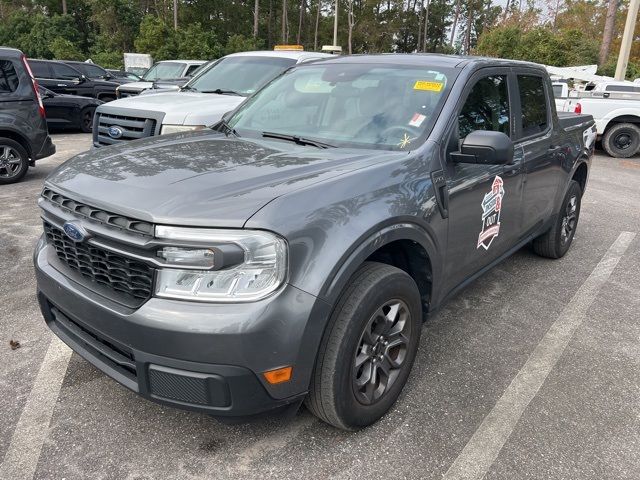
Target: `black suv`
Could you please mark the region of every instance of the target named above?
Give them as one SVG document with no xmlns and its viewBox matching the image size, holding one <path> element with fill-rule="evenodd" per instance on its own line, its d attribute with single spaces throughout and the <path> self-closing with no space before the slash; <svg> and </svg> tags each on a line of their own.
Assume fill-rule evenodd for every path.
<svg viewBox="0 0 640 480">
<path fill-rule="evenodd" d="M 29 65 L 21 51 L 9 48 L 0 48 L 0 185 L 17 182 L 26 174 L 29 167 L 35 165 L 35 160 L 43 158 L 55 153 L 55 148 L 49 136 L 45 119 L 45 110 L 38 92 L 37 85 L 30 72 Z"/>
<path fill-rule="evenodd" d="M 28 60 L 34 75 L 40 85 L 57 93 L 76 95 L 95 98 L 105 101 L 115 100 L 116 96 L 116 89 L 120 83 L 99 79 L 93 79 L 88 77 L 77 69 L 61 61 L 43 60 Z"/>
<path fill-rule="evenodd" d="M 71 61 L 63 60 L 62 62 L 74 68 L 79 71 L 89 79 L 94 80 L 101 80 L 121 84 L 129 83 L 138 80 L 126 77 L 118 77 L 113 74 L 102 67 L 98 65 L 91 63 L 76 61 Z"/>
</svg>

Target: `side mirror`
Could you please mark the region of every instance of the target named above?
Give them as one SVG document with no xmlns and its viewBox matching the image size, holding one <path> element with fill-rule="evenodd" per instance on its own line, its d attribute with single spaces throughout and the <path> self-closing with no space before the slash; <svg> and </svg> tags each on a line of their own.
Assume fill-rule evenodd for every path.
<svg viewBox="0 0 640 480">
<path fill-rule="evenodd" d="M 499 165 L 512 163 L 514 155 L 514 145 L 510 138 L 502 132 L 478 130 L 467 135 L 463 141 L 459 152 L 452 152 L 450 155 L 453 161 L 459 163 L 494 164 Z"/>
</svg>

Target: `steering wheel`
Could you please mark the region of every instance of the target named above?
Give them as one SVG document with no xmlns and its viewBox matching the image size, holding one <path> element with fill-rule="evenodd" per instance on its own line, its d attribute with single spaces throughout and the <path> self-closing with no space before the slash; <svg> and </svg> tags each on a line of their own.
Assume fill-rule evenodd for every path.
<svg viewBox="0 0 640 480">
<path fill-rule="evenodd" d="M 379 134 L 383 138 L 390 138 L 392 133 L 397 132 L 400 134 L 398 140 L 401 144 L 404 140 L 404 134 L 411 140 L 415 140 L 416 132 L 409 127 L 405 127 L 404 125 L 395 125 L 386 128 Z"/>
</svg>

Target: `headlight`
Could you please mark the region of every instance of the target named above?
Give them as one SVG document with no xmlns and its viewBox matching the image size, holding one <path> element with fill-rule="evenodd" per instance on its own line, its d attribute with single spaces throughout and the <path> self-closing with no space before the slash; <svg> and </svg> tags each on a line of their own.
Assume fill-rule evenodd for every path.
<svg viewBox="0 0 640 480">
<path fill-rule="evenodd" d="M 181 125 L 165 124 L 167 125 L 162 125 L 161 130 L 161 135 L 181 132 L 199 130 L 206 128 L 204 125 Z"/>
<path fill-rule="evenodd" d="M 226 230 L 156 226 L 156 238 L 176 241 L 179 246 L 165 247 L 158 251 L 158 256 L 165 260 L 166 267 L 159 269 L 157 275 L 155 293 L 159 297 L 201 301 L 224 302 L 254 301 L 265 297 L 279 288 L 285 280 L 287 267 L 287 249 L 285 240 L 270 232 L 251 230 Z"/>
</svg>

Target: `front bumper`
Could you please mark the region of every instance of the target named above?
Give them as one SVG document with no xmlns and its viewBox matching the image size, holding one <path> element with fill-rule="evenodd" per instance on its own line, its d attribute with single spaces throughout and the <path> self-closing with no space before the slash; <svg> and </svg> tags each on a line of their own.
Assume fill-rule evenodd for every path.
<svg viewBox="0 0 640 480">
<path fill-rule="evenodd" d="M 329 312 L 329 305 L 315 297 L 288 284 L 275 295 L 258 302 L 242 304 L 209 304 L 152 298 L 139 308 L 132 310 L 115 303 L 67 277 L 52 248 L 41 240 L 34 255 L 40 306 L 48 327 L 77 353 L 118 382 L 148 399 L 180 408 L 204 412 L 218 416 L 249 416 L 301 400 L 307 391 L 317 350 Z M 288 365 L 293 365 L 292 381 L 275 385 L 268 384 L 261 372 Z"/>
</svg>

